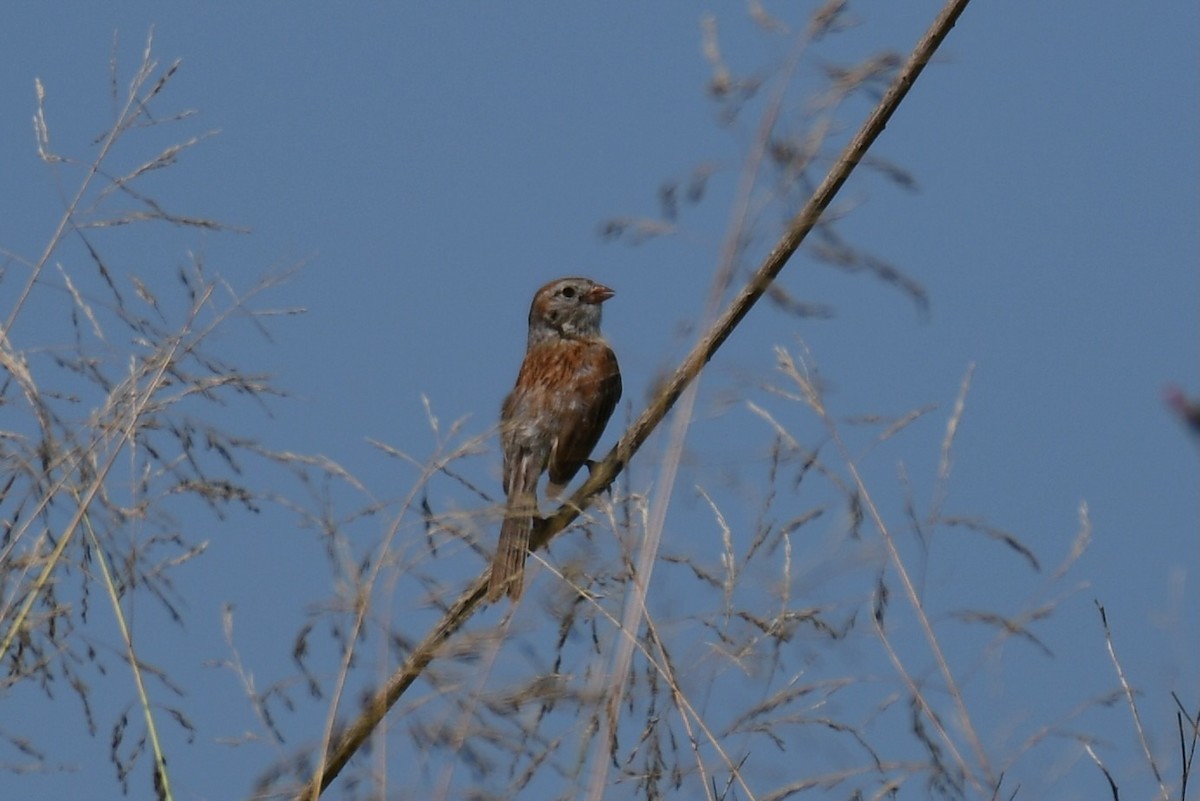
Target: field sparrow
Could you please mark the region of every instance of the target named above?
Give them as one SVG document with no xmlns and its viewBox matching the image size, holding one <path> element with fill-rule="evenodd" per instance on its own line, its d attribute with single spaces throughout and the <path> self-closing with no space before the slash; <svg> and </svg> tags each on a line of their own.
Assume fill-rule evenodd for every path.
<svg viewBox="0 0 1200 801">
<path fill-rule="evenodd" d="M 622 384 L 617 359 L 600 332 L 601 304 L 613 296 L 614 291 L 585 277 L 566 277 L 548 283 L 536 292 L 530 308 L 527 350 L 514 387 L 502 405 L 500 434 L 503 454 L 503 477 L 507 505 L 489 581 L 488 598 L 494 601 L 506 592 L 515 602 L 521 595 L 529 540 L 538 511 L 537 488 L 541 473 L 549 471 L 548 498 L 555 498 L 585 464 L 621 396 Z"/>
</svg>

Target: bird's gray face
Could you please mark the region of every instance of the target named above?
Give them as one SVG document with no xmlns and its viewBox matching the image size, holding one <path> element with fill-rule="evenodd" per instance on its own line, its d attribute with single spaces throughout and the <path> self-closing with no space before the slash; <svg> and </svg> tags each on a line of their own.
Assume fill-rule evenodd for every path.
<svg viewBox="0 0 1200 801">
<path fill-rule="evenodd" d="M 570 339 L 600 336 L 601 304 L 615 294 L 610 288 L 586 278 L 571 277 L 553 281 L 544 286 L 536 293 L 531 307 L 529 321 L 529 342 L 531 346 L 548 338 L 556 336 Z"/>
</svg>

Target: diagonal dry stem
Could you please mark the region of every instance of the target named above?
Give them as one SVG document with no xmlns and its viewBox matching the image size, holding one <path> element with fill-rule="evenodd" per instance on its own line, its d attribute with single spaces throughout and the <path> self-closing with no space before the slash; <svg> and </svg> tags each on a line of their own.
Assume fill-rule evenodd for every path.
<svg viewBox="0 0 1200 801">
<path fill-rule="evenodd" d="M 1170 796 L 1150 746 L 1136 701 L 1136 692 L 1129 682 L 1122 665 L 1116 653 L 1105 607 L 1097 601 L 1096 605 L 1102 622 L 1106 647 L 1120 683 L 1122 691 L 1130 710 L 1134 726 L 1142 752 L 1158 784 L 1159 792 L 1158 798 L 1166 801 Z"/>
</svg>

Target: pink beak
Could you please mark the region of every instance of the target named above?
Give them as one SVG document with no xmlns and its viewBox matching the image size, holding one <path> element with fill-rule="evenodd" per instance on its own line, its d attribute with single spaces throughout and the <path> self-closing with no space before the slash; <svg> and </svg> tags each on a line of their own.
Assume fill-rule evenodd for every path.
<svg viewBox="0 0 1200 801">
<path fill-rule="evenodd" d="M 583 295 L 581 299 L 586 303 L 595 304 L 599 304 L 613 297 L 615 294 L 614 290 L 597 283 Z"/>
</svg>

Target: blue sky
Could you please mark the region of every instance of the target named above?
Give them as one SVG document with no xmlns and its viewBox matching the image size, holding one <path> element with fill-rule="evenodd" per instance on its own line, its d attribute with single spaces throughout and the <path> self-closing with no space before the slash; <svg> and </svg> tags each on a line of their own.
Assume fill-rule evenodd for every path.
<svg viewBox="0 0 1200 801">
<path fill-rule="evenodd" d="M 114 52 L 124 86 L 152 29 L 159 62 L 183 59 L 160 110 L 197 109 L 179 128 L 149 130 L 124 166 L 181 137 L 220 130 L 146 186 L 173 208 L 250 229 L 246 235 L 149 228 L 103 234 L 119 269 L 169 280 L 192 252 L 243 291 L 265 274 L 303 265 L 265 304 L 308 310 L 270 325 L 274 343 L 238 328 L 215 346 L 238 365 L 272 373 L 291 398 L 219 411 L 222 420 L 278 448 L 330 456 L 387 501 L 401 497 L 414 474 L 366 442 L 369 437 L 421 457 L 435 450 L 421 396 L 444 425 L 463 417 L 470 435 L 489 431 L 520 360 L 529 295 L 548 278 L 585 273 L 617 289 L 604 317 L 635 415 L 655 378 L 686 351 L 718 259 L 737 176 L 761 107 L 751 104 L 735 126 L 722 126 L 704 88 L 712 73 L 701 52 L 701 14 L 716 14 L 724 55 L 735 74 L 772 75 L 792 40 L 757 28 L 740 5 L 385 4 L 201 3 L 9 9 L 0 37 L 0 140 L 7 169 L 0 201 L 0 248 L 31 258 L 39 254 L 63 207 L 53 174 L 38 160 L 30 123 L 40 78 L 54 146 L 84 159 L 111 118 L 107 65 Z M 1039 553 L 1044 575 L 1021 574 L 1004 551 L 942 533 L 924 577 L 930 593 L 956 597 L 974 582 L 1001 609 L 1033 596 L 1063 600 L 1037 633 L 1054 657 L 1014 651 L 1011 668 L 982 665 L 980 702 L 994 738 L 1116 686 L 1093 601 L 1103 603 L 1159 754 L 1174 754 L 1172 690 L 1195 711 L 1200 701 L 1196 448 L 1160 401 L 1167 382 L 1197 395 L 1198 212 L 1197 7 L 1071 0 L 1052 7 L 980 2 L 971 6 L 872 151 L 915 177 L 916 192 L 860 170 L 836 201 L 842 237 L 899 267 L 928 292 L 927 315 L 893 287 L 796 257 L 782 278 L 790 293 L 835 309 L 834 318 L 799 320 L 762 305 L 707 370 L 663 549 L 679 553 L 713 520 L 693 487 L 717 487 L 733 509 L 761 473 L 770 434 L 745 399 L 788 415 L 801 438 L 820 439 L 819 422 L 758 388 L 775 382 L 773 346 L 807 347 L 827 384 L 834 416 L 897 415 L 929 403 L 938 409 L 874 450 L 860 431 L 852 443 L 894 521 L 903 515 L 896 465 L 903 462 L 921 498 L 929 498 L 944 425 L 968 365 L 975 365 L 946 508 L 1011 531 Z M 188 694 L 174 701 L 198 723 L 194 745 L 172 739 L 177 798 L 243 796 L 274 753 L 217 742 L 256 725 L 229 673 L 210 665 L 230 655 L 221 637 L 221 605 L 234 603 L 241 655 L 263 685 L 290 676 L 292 638 L 331 581 L 316 536 L 279 511 L 186 518 L 184 531 L 210 548 L 176 577 L 187 623 L 177 627 L 145 600 L 135 616 L 149 660 L 175 669 Z M 100 734 L 83 736 L 79 705 L 65 692 L 49 705 L 38 692 L 12 687 L 2 699 L 6 733 L 32 735 L 67 772 L 0 775 L 0 796 L 110 798 L 106 726 L 128 696 L 128 678 L 115 658 L 98 686 Z M 794 125 L 822 64 L 849 64 L 884 47 L 907 53 L 940 5 L 922 2 L 851 5 L 857 25 L 803 61 L 790 100 Z M 703 165 L 716 168 L 703 203 L 682 210 L 676 234 L 633 246 L 598 235 L 606 219 L 657 215 L 659 187 Z M 1100 797 L 1102 777 L 1067 746 L 1014 769 L 1025 783 L 1061 798 Z M 1135 798 L 1150 796 L 1126 707 L 1087 720 Z M 424 563 L 451 595 L 484 564 L 461 549 Z M 1064 585 L 1051 589 L 1047 576 L 1069 551 L 1086 501 L 1095 539 Z M 759 218 L 742 266 L 751 268 L 770 247 L 783 213 L 769 206 Z M 416 638 L 431 613 L 402 581 L 393 611 Z M 48 317 L 13 329 L 17 348 L 64 340 Z M 311 741 L 324 709 L 311 701 L 286 724 L 298 743 Z M 498 497 L 498 455 L 470 460 L 470 475 Z M 838 111 L 835 141 L 857 127 L 870 105 L 861 96 Z M 656 438 L 634 464 L 634 481 L 652 482 L 663 452 Z M 96 622 L 98 641 L 116 642 L 108 623 Z M 434 501 L 457 504 L 452 486 L 439 488 Z M 530 613 L 523 632 L 552 625 Z M 16 269 L 9 266 L 2 293 L 14 292 Z M 616 441 L 617 418 L 601 445 Z"/>
</svg>

